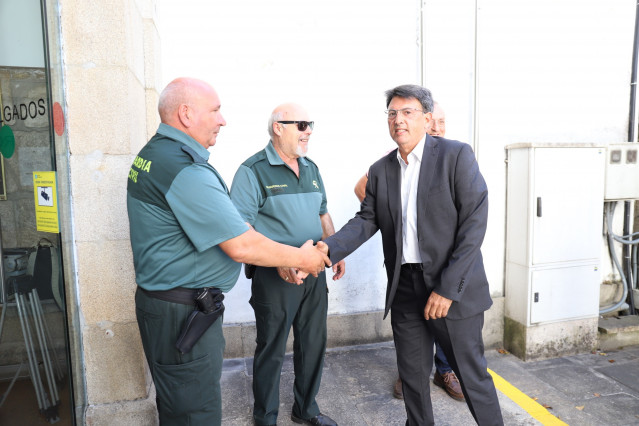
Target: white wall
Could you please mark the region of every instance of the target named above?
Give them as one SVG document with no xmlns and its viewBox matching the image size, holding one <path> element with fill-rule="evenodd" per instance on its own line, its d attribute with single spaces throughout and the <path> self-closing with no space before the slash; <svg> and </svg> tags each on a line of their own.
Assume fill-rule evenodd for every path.
<svg viewBox="0 0 639 426">
<path fill-rule="evenodd" d="M 424 2 L 424 83 L 445 108 L 448 122 L 447 137 L 464 140 L 472 144 L 489 187 L 490 210 L 487 235 L 483 246 L 484 259 L 493 295 L 503 294 L 505 203 L 505 146 L 516 142 L 562 142 L 617 143 L 626 141 L 629 111 L 630 78 L 635 8 L 635 2 L 629 0 L 608 2 L 589 0 L 541 1 L 478 0 L 476 10 L 474 0 L 430 0 Z M 607 275 L 609 259 L 603 258 L 603 275 Z M 570 226 L 570 218 L 566 216 L 566 226 Z"/>
<path fill-rule="evenodd" d="M 0 0 L 0 65 L 16 67 L 44 67 L 44 58 L 42 24 L 40 2 L 39 0 Z"/>
<path fill-rule="evenodd" d="M 589 0 L 515 2 L 501 1 L 480 1 L 478 48 L 477 133 L 479 149 L 479 160 L 492 193 L 487 243 L 496 248 L 504 239 L 505 169 L 503 146 L 517 142 L 567 142 L 618 143 L 627 141 L 627 133 L 635 2 L 629 0 L 608 2 Z M 485 250 L 489 276 L 495 279 L 503 269 L 503 250 Z M 571 226 L 571 218 L 566 216 L 566 226 Z"/>
<path fill-rule="evenodd" d="M 423 0 L 405 0 L 383 1 L 343 0 L 309 1 L 291 0 L 227 2 L 159 0 L 158 10 L 163 56 L 163 82 L 184 74 L 208 80 L 219 92 L 228 124 L 211 150 L 211 161 L 230 186 L 235 170 L 244 159 L 267 144 L 266 122 L 273 107 L 290 99 L 306 105 L 316 123 L 309 150 L 310 157 L 318 163 L 327 188 L 330 212 L 338 229 L 359 209 L 352 187 L 370 164 L 395 145 L 387 134 L 383 91 L 403 83 L 424 83 L 447 111 L 447 136 L 473 145 L 491 193 L 489 221 L 483 252 L 493 296 L 503 295 L 505 200 L 505 145 L 517 142 L 624 142 L 627 134 L 629 90 L 635 3 L 630 0 L 603 2 L 580 0 L 523 2 L 502 0 Z M 382 265 L 381 240 L 377 236 L 347 259 L 347 274 L 341 281 L 329 283 L 329 313 L 344 313 L 382 309 L 386 278 Z M 249 304 L 250 284 L 242 277 L 227 297 L 226 323 L 254 321 Z"/>
<path fill-rule="evenodd" d="M 419 3 L 415 0 L 397 0 L 392 2 L 348 1 L 305 1 L 293 0 L 226 2 L 195 1 L 174 2 L 165 0 L 158 4 L 163 60 L 163 77 L 165 83 L 180 75 L 195 76 L 209 81 L 218 91 L 227 123 L 211 152 L 211 161 L 230 186 L 236 169 L 248 157 L 268 143 L 267 121 L 271 112 L 279 103 L 297 101 L 307 108 L 316 124 L 310 143 L 309 156 L 318 164 L 327 189 L 328 207 L 336 226 L 340 227 L 358 210 L 359 204 L 353 192 L 354 185 L 372 163 L 394 146 L 386 128 L 384 91 L 402 83 L 419 83 Z M 346 276 L 338 282 L 329 281 L 329 313 L 370 311 L 383 308 L 386 278 L 381 250 L 381 239 L 377 236 L 346 260 Z M 250 296 L 250 283 L 241 276 L 237 285 L 226 297 L 225 323 L 254 321 L 253 312 L 247 302 Z"/>
</svg>

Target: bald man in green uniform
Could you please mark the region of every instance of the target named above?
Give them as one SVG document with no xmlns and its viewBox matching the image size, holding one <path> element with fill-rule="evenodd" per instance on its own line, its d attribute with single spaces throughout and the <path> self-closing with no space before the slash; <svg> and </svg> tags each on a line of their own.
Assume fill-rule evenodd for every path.
<svg viewBox="0 0 639 426">
<path fill-rule="evenodd" d="M 252 295 L 250 301 L 256 315 L 257 343 L 253 365 L 254 419 L 256 425 L 275 425 L 278 416 L 280 375 L 285 353 L 287 338 L 292 325 L 294 336 L 294 403 L 291 417 L 294 422 L 315 425 L 337 425 L 331 418 L 321 413 L 315 399 L 320 386 L 326 342 L 327 293 L 326 277 L 322 271 L 318 277 L 308 276 L 292 268 L 257 267 L 252 280 Z M 236 172 L 231 191 L 231 198 L 242 216 L 257 231 L 278 242 L 295 246 L 309 239 L 317 241 L 335 233 L 331 217 L 327 211 L 325 189 L 317 166 L 306 155 L 313 124 L 304 108 L 295 104 L 284 104 L 273 110 L 268 127 L 271 140 L 266 147 L 245 161 Z M 345 272 L 343 260 L 333 266 L 334 280 L 341 278 Z"/>
<path fill-rule="evenodd" d="M 171 82 L 160 95 L 159 108 L 161 123 L 155 136 L 142 148 L 129 171 L 127 191 L 127 207 L 130 225 L 130 234 L 137 286 L 135 298 L 137 319 L 144 350 L 156 389 L 160 425 L 221 425 L 221 399 L 220 380 L 225 342 L 222 332 L 223 293 L 228 292 L 236 282 L 243 262 L 266 266 L 283 266 L 297 268 L 316 275 L 331 263 L 308 240 L 300 249 L 275 242 L 254 231 L 240 216 L 230 199 L 226 185 L 213 166 L 208 163 L 209 153 L 207 149 L 215 145 L 220 128 L 226 124 L 220 112 L 221 105 L 216 91 L 205 82 L 190 78 L 180 78 Z M 198 333 L 186 346 L 176 344 L 186 324 L 200 324 L 201 338 Z M 204 317 L 204 327 L 198 322 Z"/>
</svg>

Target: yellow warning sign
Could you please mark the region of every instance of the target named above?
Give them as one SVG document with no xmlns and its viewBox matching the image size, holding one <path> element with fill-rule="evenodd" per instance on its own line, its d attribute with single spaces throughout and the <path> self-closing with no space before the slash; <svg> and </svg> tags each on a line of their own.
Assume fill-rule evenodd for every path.
<svg viewBox="0 0 639 426">
<path fill-rule="evenodd" d="M 46 232 L 59 233 L 59 221 L 57 201 L 56 176 L 54 171 L 33 172 L 33 182 L 35 201 L 35 209 L 37 230 Z"/>
</svg>

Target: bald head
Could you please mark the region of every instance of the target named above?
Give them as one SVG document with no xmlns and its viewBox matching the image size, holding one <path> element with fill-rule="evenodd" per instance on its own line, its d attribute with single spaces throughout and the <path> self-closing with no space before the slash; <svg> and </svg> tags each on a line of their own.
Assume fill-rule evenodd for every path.
<svg viewBox="0 0 639 426">
<path fill-rule="evenodd" d="M 289 117 L 296 116 L 297 112 L 302 112 L 306 116 L 308 115 L 305 110 L 301 105 L 293 103 L 285 103 L 278 106 L 272 111 L 268 124 L 268 132 L 270 137 L 273 138 L 275 134 L 273 125 L 279 121 L 290 121 L 297 120 Z"/>
<path fill-rule="evenodd" d="M 276 151 L 283 157 L 293 158 L 302 157 L 306 155 L 308 148 L 308 141 L 312 132 L 312 128 L 308 126 L 301 132 L 296 124 L 283 124 L 278 122 L 283 121 L 303 121 L 310 122 L 309 115 L 305 108 L 298 104 L 292 103 L 286 103 L 280 105 L 274 109 L 269 120 L 269 124 L 268 131 Z"/>
<path fill-rule="evenodd" d="M 443 109 L 438 102 L 434 102 L 433 110 L 432 115 L 431 126 L 428 132 L 431 136 L 436 136 L 445 137 L 446 128 L 445 123 L 445 114 Z"/>
<path fill-rule="evenodd" d="M 215 91 L 208 83 L 197 79 L 185 77 L 180 77 L 170 82 L 161 93 L 159 99 L 158 110 L 163 123 L 168 124 L 175 119 L 175 117 L 181 104 L 192 104 L 195 99 L 200 96 L 200 93 L 204 91 Z"/>
<path fill-rule="evenodd" d="M 171 81 L 160 95 L 158 107 L 159 114 L 162 122 L 186 133 L 206 148 L 214 145 L 220 128 L 226 124 L 220 112 L 221 105 L 217 93 L 208 83 L 194 78 L 182 77 Z"/>
</svg>

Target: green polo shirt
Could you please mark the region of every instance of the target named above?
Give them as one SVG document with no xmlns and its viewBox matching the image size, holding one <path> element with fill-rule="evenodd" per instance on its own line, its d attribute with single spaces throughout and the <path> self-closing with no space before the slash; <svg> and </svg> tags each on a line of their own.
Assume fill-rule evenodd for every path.
<svg viewBox="0 0 639 426">
<path fill-rule="evenodd" d="M 319 216 L 327 212 L 325 189 L 318 168 L 314 162 L 307 158 L 298 158 L 299 170 L 299 177 L 282 161 L 270 141 L 265 149 L 257 153 L 245 161 L 236 172 L 231 189 L 231 198 L 242 217 L 254 227 L 256 231 L 278 242 L 299 247 L 310 239 L 316 242 L 322 238 L 322 228 Z"/>
<path fill-rule="evenodd" d="M 168 125 L 160 124 L 157 133 L 142 149 L 134 161 L 129 173 L 127 189 L 127 207 L 130 225 L 130 236 L 137 284 L 144 289 L 155 291 L 181 287 L 189 288 L 216 287 L 225 292 L 229 291 L 236 283 L 242 266 L 223 253 L 218 244 L 247 232 L 248 227 L 230 200 L 228 190 L 221 176 L 208 162 L 209 153 L 203 146 L 186 134 Z"/>
</svg>

